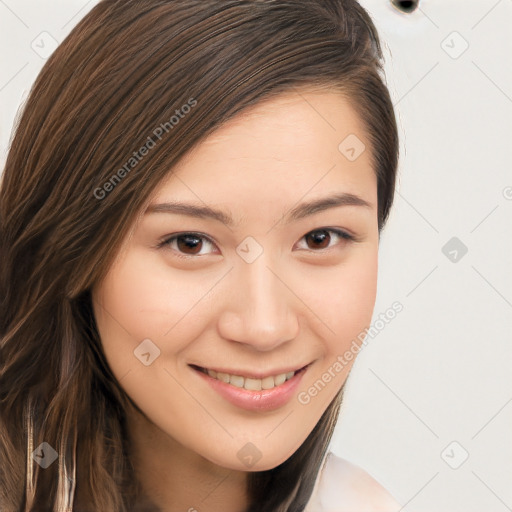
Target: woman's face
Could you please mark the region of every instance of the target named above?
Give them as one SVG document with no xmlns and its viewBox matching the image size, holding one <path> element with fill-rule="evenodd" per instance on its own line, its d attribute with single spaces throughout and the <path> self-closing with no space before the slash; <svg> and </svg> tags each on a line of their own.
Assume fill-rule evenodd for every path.
<svg viewBox="0 0 512 512">
<path fill-rule="evenodd" d="M 370 323 L 376 294 L 378 252 L 377 181 L 370 160 L 370 147 L 361 122 L 346 100 L 338 92 L 307 92 L 286 94 L 260 104 L 224 125 L 187 155 L 156 190 L 149 206 L 128 236 L 106 278 L 93 290 L 94 310 L 106 358 L 120 385 L 148 418 L 171 442 L 222 467 L 246 471 L 268 470 L 280 464 L 299 448 L 343 384 L 353 363 L 354 343 Z"/>
</svg>

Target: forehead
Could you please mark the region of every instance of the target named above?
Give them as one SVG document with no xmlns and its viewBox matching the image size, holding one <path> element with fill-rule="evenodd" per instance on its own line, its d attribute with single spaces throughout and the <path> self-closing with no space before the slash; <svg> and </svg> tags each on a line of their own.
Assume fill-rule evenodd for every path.
<svg viewBox="0 0 512 512">
<path fill-rule="evenodd" d="M 283 202 L 291 204 L 306 196 L 312 198 L 334 192 L 346 192 L 353 193 L 376 205 L 376 177 L 371 164 L 370 145 L 361 120 L 348 100 L 339 93 L 330 91 L 296 90 L 259 103 L 236 116 L 219 128 L 189 152 L 171 171 L 155 192 L 153 202 L 164 201 L 169 198 L 208 203 L 229 203 L 242 209 L 252 207 L 256 201 L 261 205 Z"/>
</svg>

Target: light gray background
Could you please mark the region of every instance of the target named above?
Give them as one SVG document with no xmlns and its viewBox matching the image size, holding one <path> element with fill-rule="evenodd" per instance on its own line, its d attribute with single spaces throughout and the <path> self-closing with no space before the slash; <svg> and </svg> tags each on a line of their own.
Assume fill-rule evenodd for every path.
<svg viewBox="0 0 512 512">
<path fill-rule="evenodd" d="M 387 79 L 398 116 L 402 151 L 394 209 L 381 238 L 379 288 L 374 320 L 395 301 L 402 302 L 404 309 L 371 340 L 359 355 L 347 385 L 344 405 L 331 450 L 366 469 L 404 505 L 404 512 L 504 512 L 512 509 L 512 387 L 510 382 L 512 307 L 511 215 L 512 205 L 512 69 L 509 62 L 512 54 L 512 0 L 423 0 L 415 14 L 401 14 L 386 0 L 360 0 L 375 21 L 385 45 Z M 15 115 L 49 52 L 97 2 L 93 0 L 0 0 L 0 169 L 4 164 Z"/>
</svg>

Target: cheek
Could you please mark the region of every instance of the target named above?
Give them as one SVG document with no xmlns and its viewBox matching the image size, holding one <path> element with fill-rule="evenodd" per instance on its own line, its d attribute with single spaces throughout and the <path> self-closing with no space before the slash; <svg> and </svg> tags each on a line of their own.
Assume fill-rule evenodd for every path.
<svg viewBox="0 0 512 512">
<path fill-rule="evenodd" d="M 206 316 L 208 300 L 207 293 L 215 282 L 215 276 L 196 275 L 190 272 L 171 271 L 161 262 L 133 250 L 112 268 L 106 277 L 97 296 L 97 300 L 102 306 L 95 305 L 96 317 L 105 351 L 113 353 L 115 349 L 121 348 L 133 356 L 132 352 L 143 340 L 148 338 L 154 341 L 162 352 L 178 352 L 186 346 L 188 339 L 193 339 L 196 332 L 200 332 L 208 318 Z M 118 351 L 115 359 L 120 358 Z"/>
<path fill-rule="evenodd" d="M 173 269 L 163 265 L 161 259 L 152 258 L 133 249 L 112 268 L 103 283 L 97 300 L 103 307 L 95 306 L 96 317 L 105 351 L 115 355 L 116 359 L 133 357 L 132 351 L 146 338 L 153 340 L 162 352 L 178 354 L 215 319 L 219 301 L 213 301 L 216 293 L 209 293 L 219 280 L 218 272 L 190 272 Z M 289 275 L 289 282 L 306 307 L 302 313 L 308 317 L 307 329 L 317 322 L 322 332 L 321 337 L 328 341 L 329 351 L 340 350 L 370 324 L 374 306 L 377 282 L 377 247 L 369 246 L 357 251 L 343 263 L 335 267 L 313 267 L 305 274 L 302 270 Z"/>
<path fill-rule="evenodd" d="M 304 292 L 309 306 L 325 326 L 326 337 L 331 349 L 340 349 L 346 345 L 370 324 L 375 303 L 377 289 L 378 257 L 377 250 L 366 250 L 357 252 L 348 260 L 334 270 L 329 268 L 317 274 L 312 273 L 307 276 Z"/>
<path fill-rule="evenodd" d="M 370 326 L 374 308 L 377 288 L 378 258 L 377 250 L 362 252 L 345 265 L 339 267 L 336 272 L 331 272 L 316 280 L 308 279 L 309 294 L 308 299 L 313 305 L 311 309 L 321 321 L 317 331 L 318 337 L 322 339 L 321 346 L 318 351 L 319 361 L 313 367 L 308 379 L 304 381 L 297 396 L 305 422 L 316 422 L 334 398 L 347 378 L 356 358 L 365 335 L 366 329 Z"/>
<path fill-rule="evenodd" d="M 338 308 L 338 315 L 344 325 L 365 326 L 370 323 L 374 307 L 377 289 L 377 271 L 378 264 L 377 253 L 373 254 L 369 254 L 359 260 L 357 264 L 352 267 L 349 272 L 343 275 L 343 279 L 340 284 L 340 288 Z"/>
</svg>

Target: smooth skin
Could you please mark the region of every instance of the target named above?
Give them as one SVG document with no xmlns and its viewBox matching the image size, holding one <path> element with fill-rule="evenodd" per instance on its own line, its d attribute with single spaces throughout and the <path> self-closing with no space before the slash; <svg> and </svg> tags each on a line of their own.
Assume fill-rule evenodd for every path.
<svg viewBox="0 0 512 512">
<path fill-rule="evenodd" d="M 167 512 L 200 511 L 242 512 L 248 502 L 244 487 L 248 472 L 272 469 L 287 459 L 300 447 L 346 379 L 353 359 L 305 406 L 296 396 L 312 387 L 370 324 L 376 296 L 378 259 L 377 180 L 370 159 L 370 145 L 358 116 L 341 94 L 332 90 L 302 89 L 262 102 L 229 121 L 188 153 L 157 188 L 126 239 L 105 279 L 93 289 L 94 311 L 106 358 L 121 386 L 144 413 L 127 411 L 136 471 L 151 501 Z M 272 375 L 284 368 L 298 369 L 309 363 L 296 394 L 282 407 L 269 411 L 250 411 L 234 406 L 214 391 L 190 365 L 206 368 L 232 368 L 235 375 L 254 370 Z M 341 193 L 354 194 L 368 205 L 343 205 L 322 209 L 298 219 L 288 219 L 290 212 L 301 204 Z M 175 201 L 215 208 L 232 217 L 232 227 L 218 219 L 154 210 L 154 205 Z M 367 148 L 352 162 L 337 147 L 349 134 L 353 133 Z M 161 352 L 147 367 L 133 353 L 144 339 L 149 339 Z M 249 442 L 261 452 L 261 458 L 249 469 L 237 454 Z M 262 248 L 263 252 L 250 264 L 239 255 L 238 247 Z M 354 237 L 352 241 L 326 229 L 338 229 Z M 249 236 L 253 245 L 245 246 Z"/>
</svg>

